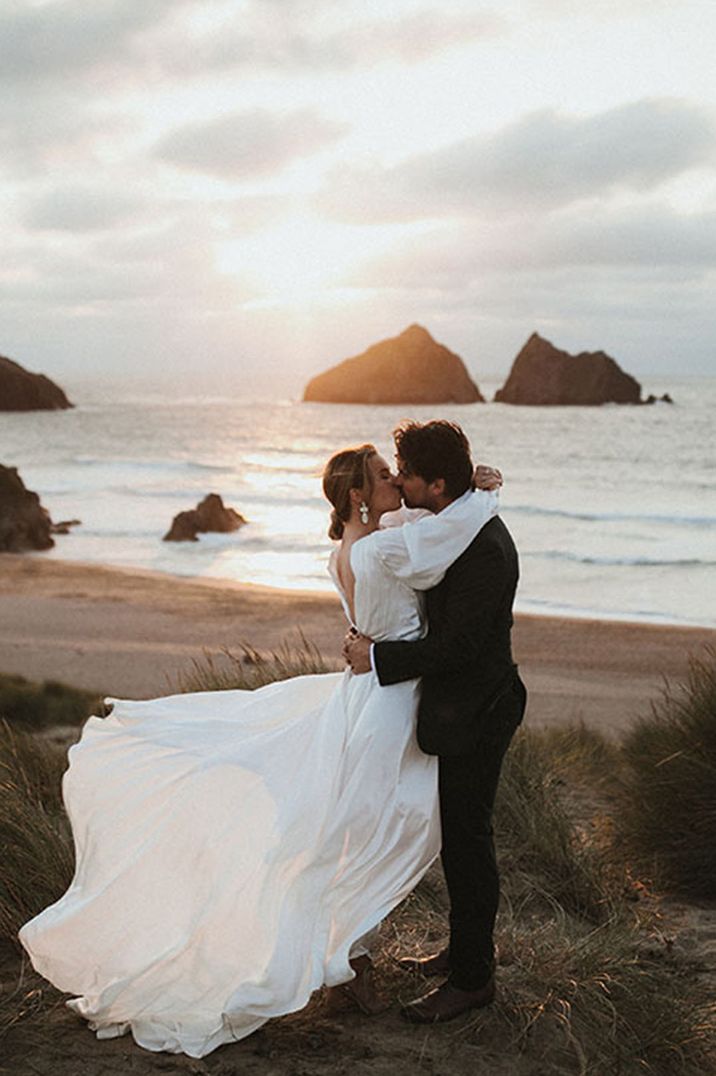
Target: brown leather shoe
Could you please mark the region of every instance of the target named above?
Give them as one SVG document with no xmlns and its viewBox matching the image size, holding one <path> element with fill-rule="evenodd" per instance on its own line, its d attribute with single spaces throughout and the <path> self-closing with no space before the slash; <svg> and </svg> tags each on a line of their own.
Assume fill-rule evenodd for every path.
<svg viewBox="0 0 716 1076">
<path fill-rule="evenodd" d="M 449 949 L 446 947 L 435 955 L 423 958 L 403 958 L 399 960 L 400 968 L 410 972 L 418 972 L 425 977 L 447 977 L 449 973 Z"/>
<path fill-rule="evenodd" d="M 401 1011 L 402 1016 L 410 1022 L 428 1024 L 450 1021 L 473 1009 L 484 1007 L 493 1001 L 495 996 L 495 981 L 494 975 L 482 989 L 474 991 L 464 991 L 447 982 L 420 998 L 404 1006 Z"/>
<path fill-rule="evenodd" d="M 366 1015 L 375 1015 L 386 1011 L 391 1005 L 378 994 L 373 979 L 373 963 L 367 955 L 350 960 L 350 965 L 356 973 L 355 978 L 345 983 L 327 988 L 324 1009 L 327 1015 L 337 1015 L 357 1008 Z"/>
</svg>

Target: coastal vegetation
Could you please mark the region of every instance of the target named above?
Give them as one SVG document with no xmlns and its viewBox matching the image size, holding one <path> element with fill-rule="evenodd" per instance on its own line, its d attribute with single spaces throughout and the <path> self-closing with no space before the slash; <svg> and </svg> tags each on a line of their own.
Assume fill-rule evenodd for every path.
<svg viewBox="0 0 716 1076">
<path fill-rule="evenodd" d="M 85 691 L 51 680 L 38 683 L 32 682 L 20 676 L 0 674 L 0 719 L 14 727 L 32 731 L 59 726 L 78 725 L 93 713 L 99 712 L 100 700 L 96 693 Z"/>
<path fill-rule="evenodd" d="M 294 636 L 286 638 L 279 647 L 267 652 L 261 652 L 248 643 L 243 643 L 237 651 L 225 646 L 218 655 L 207 652 L 201 658 L 192 660 L 186 672 L 179 677 L 178 687 L 181 692 L 220 690 L 253 690 L 267 684 L 297 676 L 320 674 L 335 671 L 340 666 L 323 658 L 316 645 L 306 638 L 299 630 Z"/>
<path fill-rule="evenodd" d="M 687 682 L 675 685 L 667 683 L 660 699 L 652 703 L 651 714 L 637 721 L 625 739 L 623 749 L 626 764 L 624 810 L 620 816 L 620 827 L 632 853 L 660 884 L 697 897 L 716 898 L 716 651 L 707 649 L 705 659 L 692 658 Z"/>
<path fill-rule="evenodd" d="M 252 1071 L 337 1073 L 352 1060 L 392 1056 L 393 1072 L 444 1071 L 462 1075 L 550 1072 L 559 1076 L 646 1073 L 686 1076 L 708 1071 L 716 1048 L 716 1014 L 695 955 L 675 944 L 666 926 L 668 895 L 656 883 L 699 892 L 714 860 L 675 855 L 678 833 L 684 846 L 716 819 L 714 768 L 716 659 L 712 654 L 693 664 L 688 684 L 671 688 L 622 744 L 579 725 L 543 731 L 520 730 L 506 758 L 495 818 L 503 872 L 504 898 L 498 931 L 500 991 L 496 1004 L 452 1025 L 419 1033 L 397 1021 L 394 1009 L 381 1018 L 347 1020 L 345 1031 L 325 1021 L 317 998 L 305 1012 L 275 1021 L 256 1037 L 230 1049 L 251 1056 Z M 71 877 L 73 848 L 59 793 L 66 753 L 42 737 L 4 723 L 0 731 L 0 839 L 5 853 L 0 891 L 0 952 L 4 952 L 0 1020 L 10 1057 L 21 1059 L 47 1028 L 74 1020 L 61 1007 L 62 996 L 23 964 L 18 975 L 16 931 L 23 922 L 60 895 Z M 432 951 L 446 940 L 447 894 L 437 865 L 384 925 L 379 970 L 383 991 L 393 999 L 408 1000 L 425 984 L 399 969 L 396 957 Z M 195 661 L 181 683 L 182 690 L 249 689 L 289 676 L 329 671 L 316 647 L 300 636 L 267 655 L 250 647 Z M 224 1049 L 194 1065 L 192 1071 L 218 1074 L 229 1057 Z M 131 1056 L 132 1072 L 153 1073 L 155 1059 L 135 1050 Z M 108 1048 L 86 1037 L 85 1068 L 92 1052 Z M 655 770 L 661 783 L 651 789 Z"/>
</svg>

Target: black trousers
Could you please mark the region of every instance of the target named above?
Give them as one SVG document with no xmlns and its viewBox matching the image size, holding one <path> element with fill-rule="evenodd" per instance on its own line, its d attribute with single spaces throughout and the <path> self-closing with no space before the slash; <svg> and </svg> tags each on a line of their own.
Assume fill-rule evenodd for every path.
<svg viewBox="0 0 716 1076">
<path fill-rule="evenodd" d="M 492 815 L 504 755 L 524 712 L 527 691 L 517 678 L 514 687 L 499 701 L 490 715 L 489 733 L 481 737 L 473 751 L 458 756 L 440 756 L 439 761 L 439 787 L 442 834 L 442 862 L 450 900 L 450 983 L 463 990 L 479 990 L 486 984 L 494 970 L 493 932 L 499 901 L 499 876 L 493 836 Z"/>
</svg>

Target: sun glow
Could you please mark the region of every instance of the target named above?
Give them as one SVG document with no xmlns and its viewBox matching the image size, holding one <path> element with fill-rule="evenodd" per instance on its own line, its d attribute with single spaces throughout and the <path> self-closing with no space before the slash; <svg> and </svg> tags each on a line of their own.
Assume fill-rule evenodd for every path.
<svg viewBox="0 0 716 1076">
<path fill-rule="evenodd" d="M 305 303 L 318 300 L 346 286 L 345 276 L 359 260 L 386 249 L 390 239 L 378 229 L 372 236 L 364 230 L 324 221 L 316 217 L 302 215 L 241 239 L 231 239 L 219 243 L 217 249 L 217 265 L 222 272 L 244 276 L 259 293 L 261 298 L 274 302 L 289 304 Z"/>
</svg>

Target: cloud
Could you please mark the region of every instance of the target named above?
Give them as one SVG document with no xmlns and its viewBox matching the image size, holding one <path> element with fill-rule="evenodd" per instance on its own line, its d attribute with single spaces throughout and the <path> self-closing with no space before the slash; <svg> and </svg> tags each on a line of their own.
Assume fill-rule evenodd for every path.
<svg viewBox="0 0 716 1076">
<path fill-rule="evenodd" d="M 339 283 L 351 287 L 384 289 L 396 286 L 432 292 L 458 293 L 476 283 L 493 278 L 502 281 L 517 274 L 533 280 L 557 272 L 586 275 L 591 270 L 632 273 L 635 269 L 646 273 L 651 282 L 656 274 L 678 286 L 685 278 L 698 279 L 710 270 L 716 270 L 716 213 L 680 214 L 667 205 L 653 203 L 610 209 L 594 205 L 586 212 L 573 208 L 546 217 L 538 215 L 531 220 L 501 220 L 475 223 L 468 225 L 440 224 L 403 242 L 402 247 L 389 255 L 365 263 Z"/>
<path fill-rule="evenodd" d="M 69 169 L 86 166 L 96 160 L 103 146 L 110 146 L 115 155 L 134 125 L 123 116 L 92 114 L 93 100 L 62 88 L 52 92 L 40 87 L 5 99 L 0 114 L 0 168 L 7 175 L 16 175 L 25 179 L 44 179 L 47 172 L 53 170 L 67 174 Z"/>
<path fill-rule="evenodd" d="M 598 21 L 605 21 L 611 19 L 623 19 L 644 13 L 652 14 L 661 8 L 668 9 L 673 8 L 672 0 L 594 0 L 588 5 L 575 5 L 574 0 L 527 0 L 525 15 L 530 18 L 583 19 Z"/>
<path fill-rule="evenodd" d="M 197 75 L 209 71 L 252 68 L 300 72 L 332 71 L 371 66 L 393 60 L 406 64 L 419 63 L 447 49 L 501 36 L 507 32 L 508 24 L 496 11 L 452 11 L 448 8 L 428 8 L 399 16 L 387 14 L 383 18 L 368 20 L 342 7 L 339 28 L 326 27 L 313 8 L 300 5 L 268 4 L 262 0 L 250 8 L 242 21 L 242 29 L 236 29 L 234 19 L 218 30 L 210 29 L 196 39 L 192 50 L 178 49 L 165 56 L 167 73 Z"/>
<path fill-rule="evenodd" d="M 504 34 L 507 23 L 495 10 L 472 11 L 429 8 L 403 14 L 366 20 L 361 5 L 343 5 L 338 19 L 331 4 L 273 3 L 261 0 L 229 5 L 218 0 L 91 0 L 59 0 L 33 8 L 17 1 L 0 12 L 0 82 L 35 86 L 65 78 L 76 82 L 91 74 L 102 81 L 119 78 L 197 76 L 217 70 L 271 69 L 290 70 L 343 69 L 393 58 L 406 63 L 418 62 L 449 47 Z"/>
<path fill-rule="evenodd" d="M 522 265 L 545 266 L 561 265 L 586 266 L 640 266 L 667 270 L 684 269 L 716 268 L 716 212 L 679 214 L 665 204 L 648 204 L 624 208 L 611 212 L 598 212 L 591 214 L 571 214 L 562 219 L 543 224 L 533 248 L 522 260 Z M 510 258 L 505 257 L 502 264 L 510 268 Z"/>
<path fill-rule="evenodd" d="M 323 117 L 311 108 L 279 113 L 261 108 L 224 116 L 207 122 L 190 123 L 169 133 L 155 146 L 155 155 L 163 160 L 194 172 L 202 172 L 222 179 L 237 180 L 270 174 L 281 169 L 293 161 L 310 155 L 335 142 L 346 130 L 345 125 Z"/>
<path fill-rule="evenodd" d="M 26 228 L 33 230 L 81 233 L 107 229 L 136 220 L 149 205 L 145 199 L 122 190 L 90 186 L 85 184 L 73 184 L 56 188 L 35 199 L 23 216 L 23 222 Z"/>
<path fill-rule="evenodd" d="M 569 116 L 548 108 L 531 113 L 492 134 L 476 136 L 444 148 L 413 157 L 393 167 L 380 169 L 345 169 L 335 173 L 326 190 L 317 197 L 322 208 L 336 217 L 348 221 L 369 222 L 468 216 L 491 211 L 521 213 L 536 209 L 550 209 L 614 191 L 648 191 L 689 169 L 713 161 L 716 144 L 714 123 L 704 111 L 687 102 L 673 99 L 644 99 L 586 117 Z"/>
<path fill-rule="evenodd" d="M 98 68 L 109 61 L 114 68 L 133 60 L 137 36 L 186 6 L 187 0 L 93 0 L 90 5 L 83 0 L 58 0 L 54 3 L 31 7 L 26 3 L 16 3 L 0 12 L 0 81 L 33 84 L 54 80 L 59 76 L 77 76 Z"/>
<path fill-rule="evenodd" d="M 53 245 L 41 242 L 37 234 L 18 237 L 7 253 L 14 271 L 3 280 L 1 313 L 10 316 L 13 309 L 23 309 L 27 318 L 43 311 L 68 314 L 81 310 L 83 316 L 105 316 L 112 307 L 129 305 L 161 320 L 166 315 L 182 319 L 189 308 L 197 316 L 235 308 L 237 304 L 257 296 L 256 288 L 234 273 L 230 276 L 217 270 L 214 244 L 223 235 L 207 214 L 198 213 L 195 207 L 166 224 L 132 232 L 120 228 L 113 234 L 87 232 L 77 238 Z"/>
</svg>

